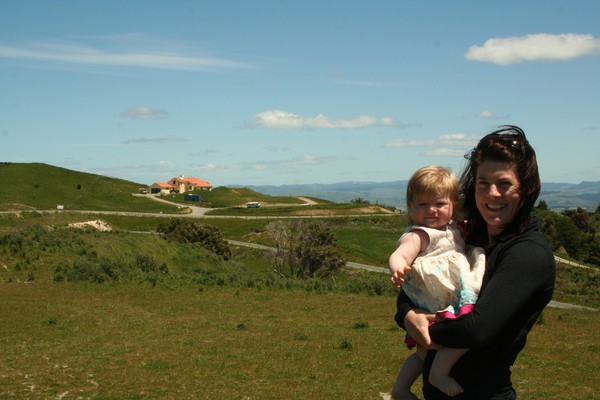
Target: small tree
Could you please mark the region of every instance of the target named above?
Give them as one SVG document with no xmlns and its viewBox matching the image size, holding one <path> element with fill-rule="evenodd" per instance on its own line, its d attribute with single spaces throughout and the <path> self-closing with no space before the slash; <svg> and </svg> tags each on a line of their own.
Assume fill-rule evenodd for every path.
<svg viewBox="0 0 600 400">
<path fill-rule="evenodd" d="M 287 268 L 291 277 L 306 278 L 328 275 L 337 271 L 346 264 L 337 245 L 334 232 L 324 224 L 299 220 L 288 224 L 278 221 L 267 226 L 267 230 L 276 243 L 276 248 L 273 259 L 274 267 L 280 274 L 284 275 Z"/>
<path fill-rule="evenodd" d="M 370 203 L 371 202 L 367 200 L 362 198 L 363 197 L 357 197 L 357 198 L 350 200 L 351 204 L 358 204 L 369 205 Z"/>
<path fill-rule="evenodd" d="M 162 223 L 158 226 L 157 231 L 166 237 L 173 240 L 184 243 L 191 243 L 196 244 L 222 257 L 226 260 L 230 259 L 231 255 L 231 251 L 228 242 L 222 238 L 220 231 L 215 227 L 211 225 L 196 222 L 189 220 L 174 220 L 166 223 Z"/>
<path fill-rule="evenodd" d="M 285 275 L 285 270 L 292 265 L 290 260 L 291 256 L 290 250 L 293 242 L 293 236 L 288 224 L 287 224 L 282 221 L 278 221 L 268 224 L 266 228 L 268 233 L 275 242 L 275 249 L 272 255 L 272 262 L 275 269 L 280 275 Z"/>
</svg>

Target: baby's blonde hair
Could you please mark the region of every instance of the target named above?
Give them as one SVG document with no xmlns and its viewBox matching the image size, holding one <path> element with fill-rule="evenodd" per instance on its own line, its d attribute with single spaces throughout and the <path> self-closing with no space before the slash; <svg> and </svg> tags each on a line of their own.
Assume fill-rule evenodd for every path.
<svg viewBox="0 0 600 400">
<path fill-rule="evenodd" d="M 419 169 L 412 175 L 408 182 L 406 197 L 408 211 L 410 211 L 416 200 L 417 196 L 431 194 L 441 196 L 446 196 L 454 203 L 458 201 L 459 190 L 458 185 L 458 181 L 455 175 L 448 169 L 435 165 L 431 165 Z"/>
</svg>

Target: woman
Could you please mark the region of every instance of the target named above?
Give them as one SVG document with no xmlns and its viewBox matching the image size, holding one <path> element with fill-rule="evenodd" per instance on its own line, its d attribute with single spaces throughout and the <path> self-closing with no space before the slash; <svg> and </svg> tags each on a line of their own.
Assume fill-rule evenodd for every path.
<svg viewBox="0 0 600 400">
<path fill-rule="evenodd" d="M 423 393 L 426 400 L 450 399 L 497 400 L 517 399 L 510 377 L 512 364 L 525 345 L 526 337 L 543 309 L 551 299 L 554 287 L 555 265 L 552 252 L 540 229 L 539 222 L 530 215 L 539 194 L 541 186 L 535 153 L 520 127 L 505 126 L 481 139 L 477 146 L 465 157 L 470 161 L 461 178 L 461 190 L 467 215 L 467 244 L 484 247 L 486 254 L 486 267 L 478 300 L 472 312 L 458 319 L 438 322 L 428 327 L 433 316 L 422 310 L 416 309 L 404 293 L 400 292 L 397 302 L 396 322 L 408 332 L 418 343 L 430 349 L 445 347 L 471 349 L 455 364 L 450 375 L 463 387 L 464 393 L 450 397 L 430 385 L 428 375 L 436 352 L 428 351 L 423 374 Z"/>
</svg>

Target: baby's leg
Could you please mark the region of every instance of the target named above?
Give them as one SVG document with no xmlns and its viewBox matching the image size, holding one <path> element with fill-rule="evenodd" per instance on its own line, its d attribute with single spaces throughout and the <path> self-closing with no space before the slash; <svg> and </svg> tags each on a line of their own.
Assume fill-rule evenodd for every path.
<svg viewBox="0 0 600 400">
<path fill-rule="evenodd" d="M 427 350 L 417 345 L 417 351 L 408 357 L 403 364 L 401 369 L 397 376 L 391 394 L 393 400 L 418 400 L 418 397 L 411 392 L 411 387 L 422 372 L 425 357 Z"/>
<path fill-rule="evenodd" d="M 430 371 L 429 382 L 447 395 L 450 396 L 455 396 L 463 392 L 463 388 L 455 380 L 449 376 L 450 371 L 453 366 L 469 349 L 465 349 L 443 348 L 438 350 L 435 357 Z"/>
</svg>

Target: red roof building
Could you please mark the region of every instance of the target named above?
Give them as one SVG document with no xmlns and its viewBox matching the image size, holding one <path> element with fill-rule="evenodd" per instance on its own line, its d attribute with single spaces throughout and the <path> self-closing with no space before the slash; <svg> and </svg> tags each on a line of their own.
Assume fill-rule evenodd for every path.
<svg viewBox="0 0 600 400">
<path fill-rule="evenodd" d="M 212 186 L 209 182 L 193 177 L 184 177 L 182 174 L 181 176 L 172 178 L 169 182 L 157 182 L 151 185 L 151 189 L 155 192 L 173 192 L 184 193 L 188 191 L 199 190 L 212 190 Z"/>
</svg>

